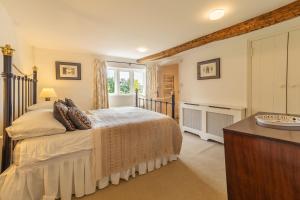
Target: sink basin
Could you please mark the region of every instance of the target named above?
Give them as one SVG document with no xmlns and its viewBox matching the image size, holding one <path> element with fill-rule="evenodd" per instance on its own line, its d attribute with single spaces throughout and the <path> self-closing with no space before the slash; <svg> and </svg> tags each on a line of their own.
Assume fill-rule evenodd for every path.
<svg viewBox="0 0 300 200">
<path fill-rule="evenodd" d="M 292 130 L 299 130 L 300 132 L 300 117 L 296 116 L 287 115 L 277 114 L 262 114 L 264 115 L 259 115 L 255 116 L 257 124 L 261 126 L 277 129 Z"/>
</svg>

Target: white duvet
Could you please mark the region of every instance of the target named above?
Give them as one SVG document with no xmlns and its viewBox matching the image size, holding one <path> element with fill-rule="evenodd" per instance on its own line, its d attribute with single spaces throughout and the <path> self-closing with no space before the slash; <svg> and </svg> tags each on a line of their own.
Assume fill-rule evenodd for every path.
<svg viewBox="0 0 300 200">
<path fill-rule="evenodd" d="M 21 140 L 17 144 L 14 150 L 13 157 L 13 161 L 15 165 L 20 166 L 35 164 L 35 163 L 48 160 L 62 156 L 82 151 L 89 150 L 93 149 L 92 133 L 92 129 L 87 130 L 78 130 L 61 134 L 37 137 Z M 117 125 L 123 117 L 118 115 L 119 121 L 109 118 L 110 114 L 117 110 L 123 112 L 123 115 L 131 115 L 138 110 L 135 108 L 126 107 L 122 108 L 114 108 L 98 110 L 94 110 L 88 111 L 91 121 L 92 119 L 93 128 L 97 127 L 108 127 Z M 97 113 L 97 119 L 91 115 Z"/>
<path fill-rule="evenodd" d="M 49 160 L 49 159 L 68 154 L 86 150 L 91 150 L 93 147 L 91 132 L 91 128 L 90 130 L 78 130 L 71 132 L 67 132 L 64 134 L 60 134 L 48 136 L 38 137 L 23 140 L 18 142 L 15 148 L 13 157 L 15 165 L 21 166 L 31 164 L 42 161 Z"/>
</svg>

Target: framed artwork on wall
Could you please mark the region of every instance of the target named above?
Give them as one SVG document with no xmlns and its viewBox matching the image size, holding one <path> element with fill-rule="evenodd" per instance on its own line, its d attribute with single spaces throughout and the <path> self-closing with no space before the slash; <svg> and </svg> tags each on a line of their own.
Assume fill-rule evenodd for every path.
<svg viewBox="0 0 300 200">
<path fill-rule="evenodd" d="M 197 78 L 198 80 L 215 79 L 219 79 L 220 77 L 220 58 L 216 58 L 216 59 L 207 60 L 207 61 L 198 62 L 197 65 Z"/>
<path fill-rule="evenodd" d="M 56 79 L 59 80 L 81 80 L 81 63 L 63 62 L 57 61 L 55 62 L 56 70 Z"/>
</svg>

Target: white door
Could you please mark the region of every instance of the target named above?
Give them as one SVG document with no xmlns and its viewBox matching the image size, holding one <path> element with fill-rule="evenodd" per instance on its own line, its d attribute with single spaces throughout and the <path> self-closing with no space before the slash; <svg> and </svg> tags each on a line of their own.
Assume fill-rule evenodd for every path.
<svg viewBox="0 0 300 200">
<path fill-rule="evenodd" d="M 258 40 L 252 42 L 252 95 L 252 113 L 254 114 L 258 112 L 267 112 L 286 113 L 286 75 L 287 63 L 287 49 L 288 33 L 282 34 L 271 37 Z"/>
<path fill-rule="evenodd" d="M 290 32 L 289 37 L 289 42 L 288 69 L 288 73 L 287 102 L 287 112 L 290 114 L 300 114 L 300 30 L 296 30 L 298 31 L 294 31 Z"/>
</svg>

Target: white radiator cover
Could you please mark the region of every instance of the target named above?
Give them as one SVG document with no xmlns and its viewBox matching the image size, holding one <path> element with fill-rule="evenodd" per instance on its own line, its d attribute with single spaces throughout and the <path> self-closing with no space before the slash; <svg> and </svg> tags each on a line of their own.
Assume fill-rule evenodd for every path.
<svg viewBox="0 0 300 200">
<path fill-rule="evenodd" d="M 183 102 L 182 101 L 180 111 L 180 122 L 181 130 L 193 133 L 199 135 L 202 139 L 206 140 L 210 139 L 219 142 L 224 143 L 223 134 L 223 128 L 228 126 L 245 118 L 245 108 L 239 107 L 228 106 L 220 105 L 198 104 Z"/>
<path fill-rule="evenodd" d="M 182 116 L 183 122 L 183 126 L 193 128 L 193 129 L 201 131 L 202 129 L 202 121 L 201 123 L 202 117 L 202 112 L 201 110 L 197 110 L 188 108 L 184 108 L 186 109 L 183 109 L 183 118 Z"/>
</svg>

